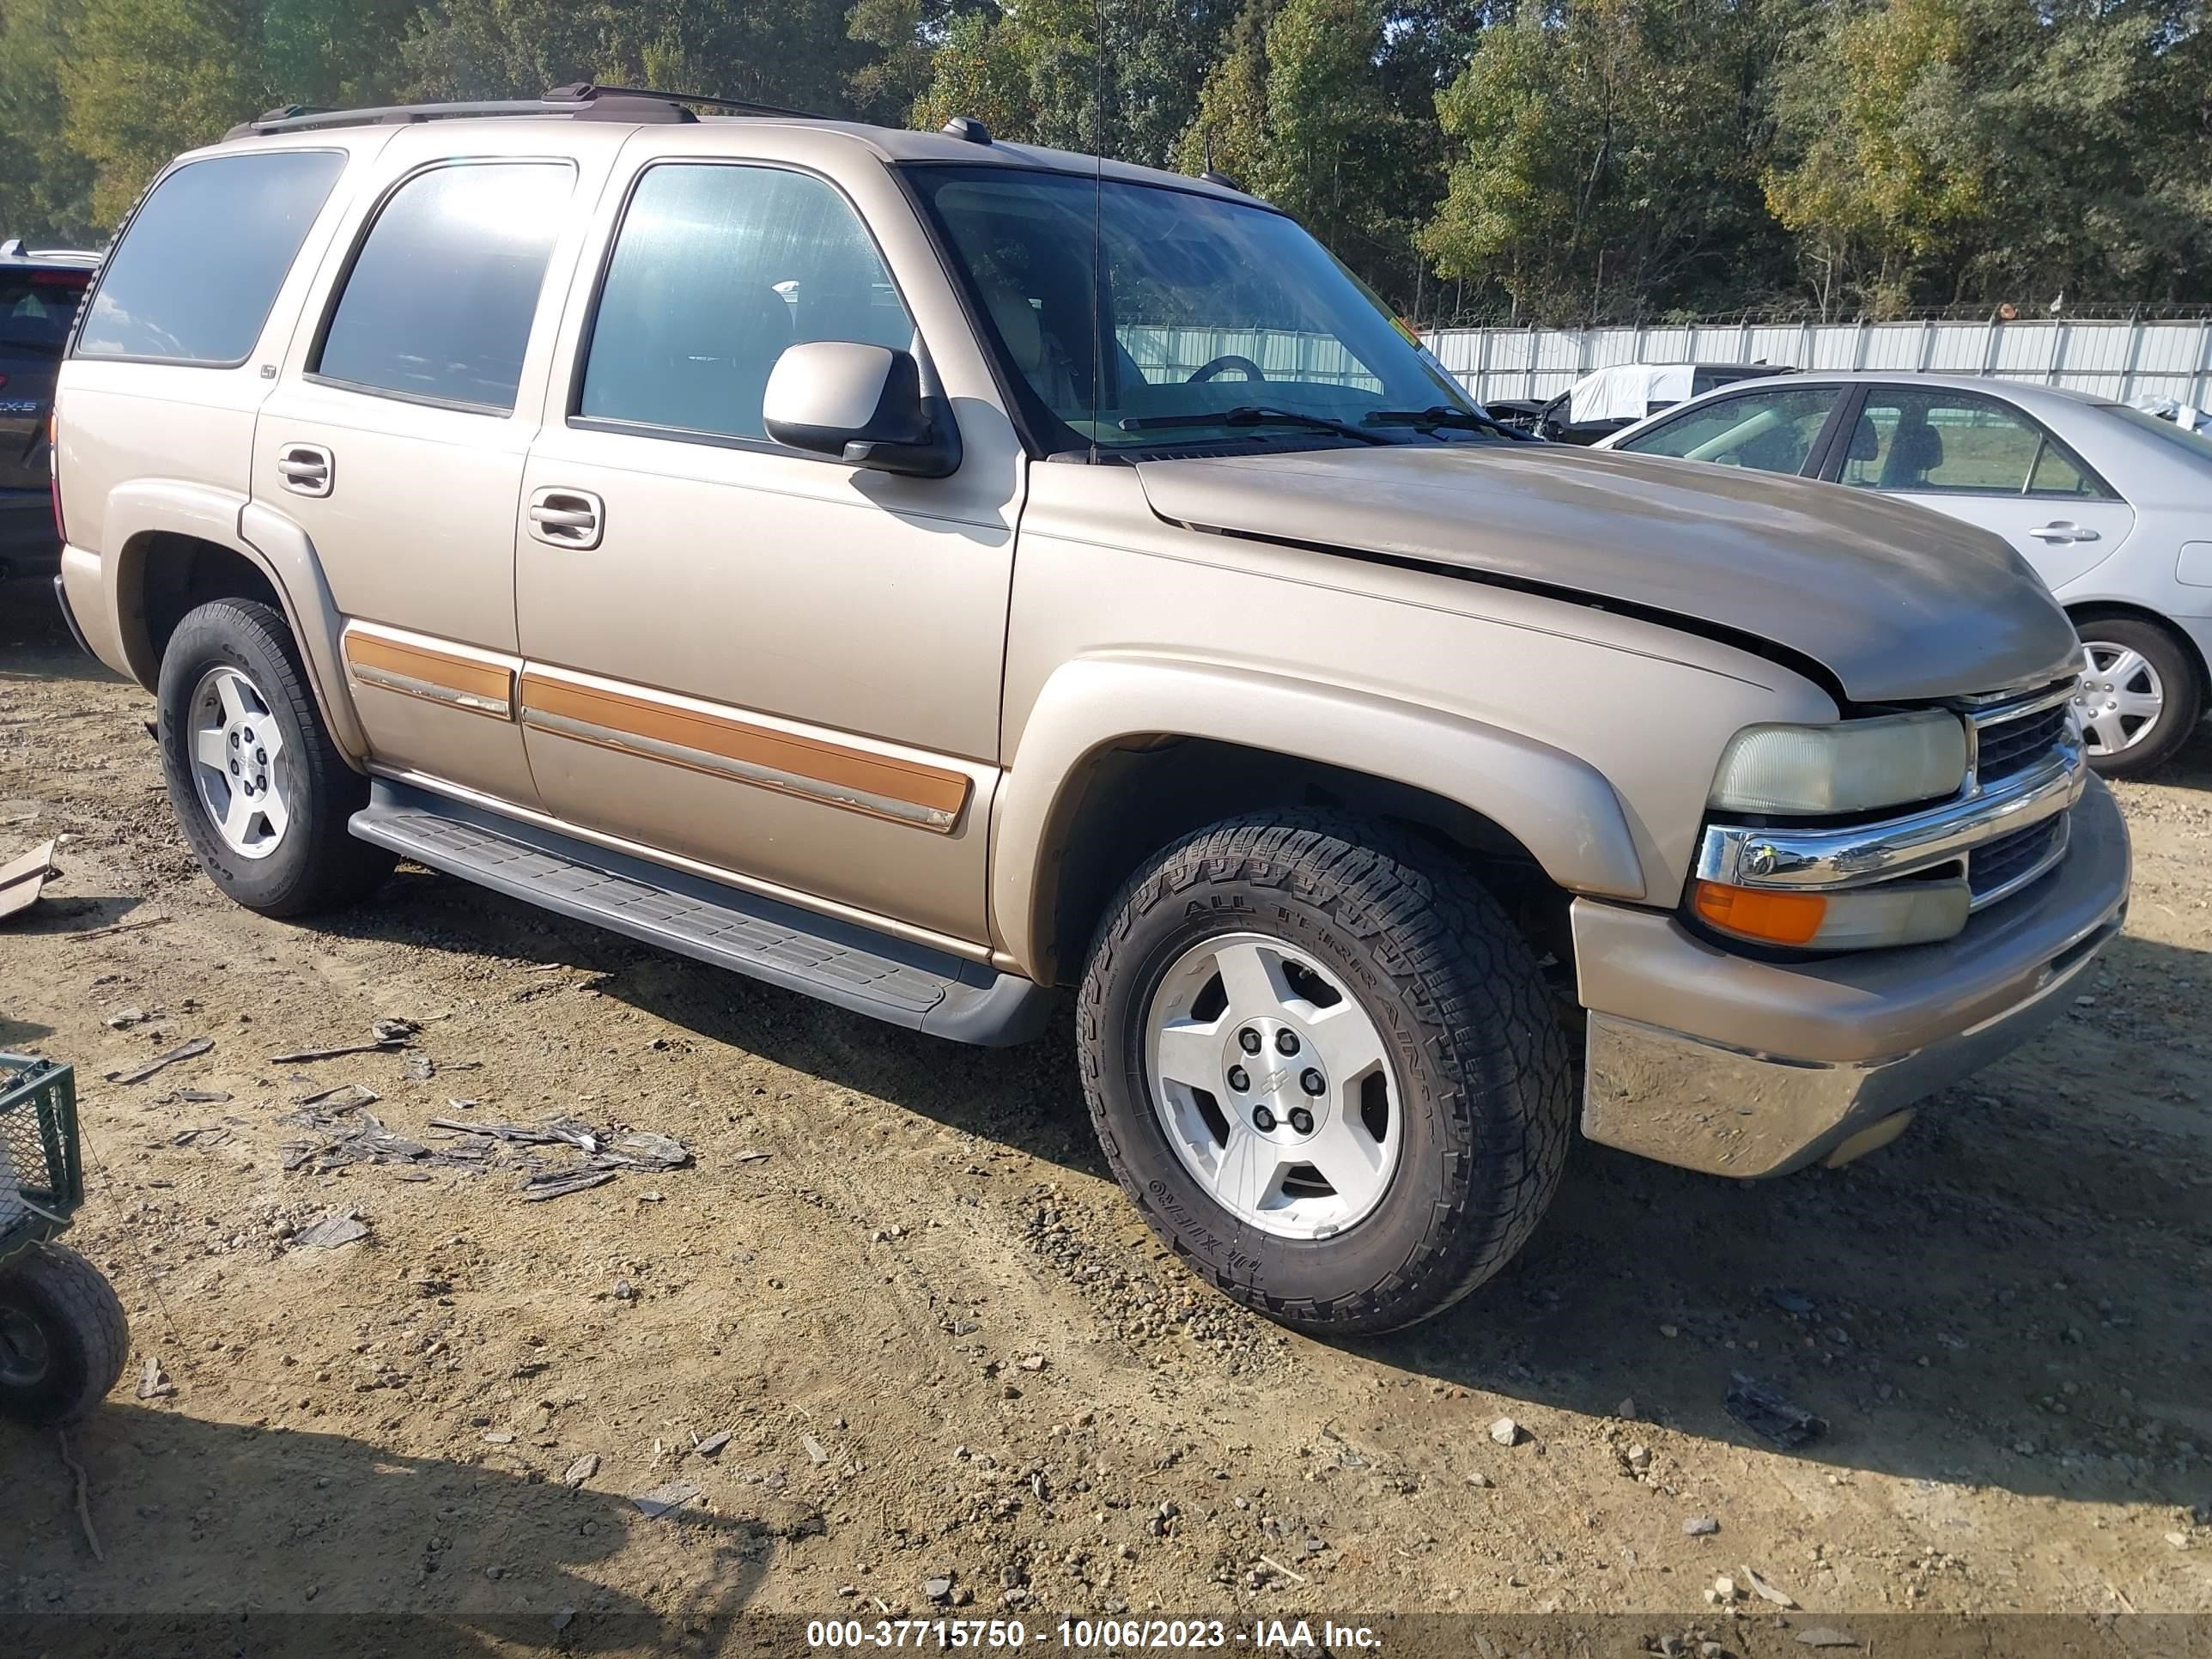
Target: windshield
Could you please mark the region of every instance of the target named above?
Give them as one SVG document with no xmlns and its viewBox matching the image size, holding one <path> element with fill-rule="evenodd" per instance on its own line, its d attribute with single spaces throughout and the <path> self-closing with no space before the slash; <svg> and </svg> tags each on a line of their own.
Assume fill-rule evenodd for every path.
<svg viewBox="0 0 2212 1659">
<path fill-rule="evenodd" d="M 1476 410 L 1453 378 L 1418 346 L 1365 289 L 1293 220 L 1269 210 L 1177 189 L 1006 167 L 922 167 L 910 175 L 994 333 L 1034 424 L 1045 428 L 1048 447 L 1160 448 L 1188 442 L 1310 447 L 1357 441 L 1294 419 L 1357 424 L 1382 411 Z M 1478 433 L 1429 429 L 1437 441 L 1486 441 Z M 1393 441 L 1413 441 L 1413 428 L 1383 428 Z"/>
<path fill-rule="evenodd" d="M 2115 404 L 2107 406 L 2111 413 L 2140 430 L 2155 436 L 2202 462 L 2212 463 L 2212 439 L 2201 433 L 2185 431 L 2172 421 L 2130 406 Z"/>
<path fill-rule="evenodd" d="M 83 270 L 33 270 L 0 272 L 0 349 L 58 359 L 66 343 L 68 333 L 90 273 Z"/>
</svg>

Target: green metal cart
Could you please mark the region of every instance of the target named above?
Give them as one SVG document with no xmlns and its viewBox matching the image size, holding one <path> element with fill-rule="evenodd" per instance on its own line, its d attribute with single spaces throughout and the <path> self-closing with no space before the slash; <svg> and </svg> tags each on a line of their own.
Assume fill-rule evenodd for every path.
<svg viewBox="0 0 2212 1659">
<path fill-rule="evenodd" d="M 0 1415 L 35 1425 L 67 1424 L 88 1415 L 119 1379 L 128 1352 L 128 1326 L 121 1304 L 104 1275 L 82 1255 L 55 1242 L 84 1198 L 73 1070 L 69 1065 L 36 1057 L 0 1054 Z"/>
</svg>

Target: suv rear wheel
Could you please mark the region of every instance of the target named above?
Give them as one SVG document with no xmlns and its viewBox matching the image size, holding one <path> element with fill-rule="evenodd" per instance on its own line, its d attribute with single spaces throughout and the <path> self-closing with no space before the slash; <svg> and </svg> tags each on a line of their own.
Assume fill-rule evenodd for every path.
<svg viewBox="0 0 2212 1659">
<path fill-rule="evenodd" d="M 347 820 L 368 801 L 368 781 L 349 768 L 329 738 L 283 617 L 266 604 L 225 599 L 202 605 L 184 617 L 165 649 L 159 683 L 159 734 L 166 780 L 173 809 L 198 860 L 219 889 L 244 907 L 273 917 L 301 915 L 348 904 L 372 890 L 392 869 L 395 855 L 351 837 Z"/>
<path fill-rule="evenodd" d="M 1233 1297 L 1283 1322 L 1336 1335 L 1389 1330 L 1438 1313 L 1499 1270 L 1528 1238 L 1557 1189 L 1572 1121 L 1568 1059 L 1534 954 L 1492 897 L 1446 858 L 1382 826 L 1285 812 L 1226 821 L 1166 848 L 1130 879 L 1097 933 L 1080 989 L 1078 1036 L 1089 1106 L 1108 1160 L 1155 1232 Z"/>
</svg>

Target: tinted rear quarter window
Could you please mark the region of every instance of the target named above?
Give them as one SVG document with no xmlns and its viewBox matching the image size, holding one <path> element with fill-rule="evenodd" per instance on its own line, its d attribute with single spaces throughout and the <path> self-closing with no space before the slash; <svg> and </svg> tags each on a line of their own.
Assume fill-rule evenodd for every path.
<svg viewBox="0 0 2212 1659">
<path fill-rule="evenodd" d="M 0 271 L 0 354 L 58 359 L 66 343 L 68 332 L 89 278 L 88 271 L 48 270 Z"/>
<path fill-rule="evenodd" d="M 185 164 L 162 178 L 137 210 L 101 274 L 76 350 L 81 357 L 149 360 L 210 367 L 236 367 L 252 351 L 286 274 L 343 167 L 345 155 L 335 151 L 277 150 L 215 157 Z"/>
<path fill-rule="evenodd" d="M 331 381 L 442 404 L 501 412 L 512 410 L 550 249 L 562 224 L 574 171 L 566 161 L 445 164 L 405 179 L 385 203 L 359 249 L 328 325 L 313 371 Z"/>
</svg>

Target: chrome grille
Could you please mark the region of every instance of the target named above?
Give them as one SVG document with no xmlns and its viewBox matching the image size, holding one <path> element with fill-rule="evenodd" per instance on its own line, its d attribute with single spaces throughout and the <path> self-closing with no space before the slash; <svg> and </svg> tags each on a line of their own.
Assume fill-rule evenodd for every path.
<svg viewBox="0 0 2212 1659">
<path fill-rule="evenodd" d="M 2064 851 L 2069 819 L 2063 812 L 1973 848 L 1967 857 L 1968 885 L 1976 908 L 1994 902 L 2026 885 L 2056 861 Z"/>
<path fill-rule="evenodd" d="M 1753 826 L 1709 822 L 1698 850 L 1695 877 L 1721 884 L 1804 892 L 1844 890 L 1902 878 L 1964 877 L 1974 910 L 2004 900 L 2048 874 L 2064 859 L 2069 842 L 2069 815 L 2087 780 L 2083 749 L 2069 714 L 2076 682 L 2070 676 L 2035 689 L 1960 699 L 1953 706 L 1972 729 L 1972 763 L 1963 787 L 1952 799 L 1887 818 L 1843 825 L 1793 825 L 1783 820 Z"/>
<path fill-rule="evenodd" d="M 1978 781 L 1985 784 L 2014 775 L 2039 763 L 2068 736 L 2069 708 L 2064 701 L 2040 709 L 2008 718 L 2000 715 L 1977 725 L 1978 738 L 1975 770 Z"/>
</svg>

